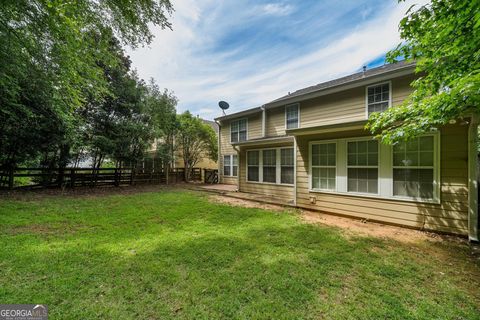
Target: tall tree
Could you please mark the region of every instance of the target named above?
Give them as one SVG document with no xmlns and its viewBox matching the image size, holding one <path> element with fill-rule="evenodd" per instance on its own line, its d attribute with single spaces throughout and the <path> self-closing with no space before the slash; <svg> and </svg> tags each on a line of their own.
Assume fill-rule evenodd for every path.
<svg viewBox="0 0 480 320">
<path fill-rule="evenodd" d="M 109 87 L 102 68 L 96 63 L 100 60 L 111 66 L 119 63 L 115 55 L 109 51 L 111 34 L 120 39 L 121 43 L 135 47 L 150 42 L 153 36 L 149 29 L 150 24 L 157 25 L 163 28 L 170 27 L 167 16 L 172 10 L 169 0 L 135 0 L 113 1 L 80 0 L 72 1 L 42 0 L 0 0 L 0 73 L 0 164 L 14 165 L 27 159 L 50 153 L 63 158 L 75 133 L 76 120 L 73 110 L 83 105 L 88 98 L 93 97 L 100 99 L 108 93 Z"/>
<path fill-rule="evenodd" d="M 480 113 L 480 1 L 464 0 L 432 0 L 429 4 L 421 6 L 412 6 L 405 17 L 401 20 L 399 28 L 403 42 L 395 49 L 388 53 L 387 60 L 393 62 L 400 57 L 416 61 L 416 68 L 419 78 L 412 83 L 414 90 L 408 99 L 400 106 L 372 116 L 367 126 L 372 132 L 380 135 L 385 142 L 389 143 L 410 138 L 429 131 L 457 119 Z"/>
<path fill-rule="evenodd" d="M 216 133 L 213 128 L 206 124 L 200 119 L 194 116 L 188 111 L 186 111 L 178 116 L 179 127 L 176 142 L 183 158 L 185 171 L 185 177 L 186 181 L 190 180 L 192 170 L 197 163 L 204 157 L 207 157 L 213 160 L 217 160 L 218 149 Z"/>
</svg>

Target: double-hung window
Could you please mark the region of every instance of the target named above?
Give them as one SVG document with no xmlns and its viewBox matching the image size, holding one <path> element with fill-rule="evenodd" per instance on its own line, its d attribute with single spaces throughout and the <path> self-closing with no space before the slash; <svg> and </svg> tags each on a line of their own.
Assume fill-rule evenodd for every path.
<svg viewBox="0 0 480 320">
<path fill-rule="evenodd" d="M 287 105 L 285 108 L 286 125 L 286 129 L 294 129 L 299 127 L 299 104 L 294 104 L 290 105 Z"/>
<path fill-rule="evenodd" d="M 347 141 L 347 188 L 348 192 L 366 193 L 377 194 L 378 192 L 378 141 L 374 140 L 361 140 L 357 141 Z"/>
<path fill-rule="evenodd" d="M 224 176 L 237 176 L 238 170 L 238 160 L 237 155 L 225 155 L 224 158 L 223 168 L 224 168 L 223 172 Z"/>
<path fill-rule="evenodd" d="M 232 121 L 230 125 L 231 135 L 231 142 L 233 143 L 245 141 L 247 140 L 247 119 L 242 119 L 240 120 Z"/>
<path fill-rule="evenodd" d="M 311 177 L 312 181 L 312 189 L 334 191 L 336 190 L 336 143 L 334 142 L 332 143 L 316 143 L 311 145 L 311 165 L 312 173 Z"/>
<path fill-rule="evenodd" d="M 396 144 L 393 148 L 393 196 L 428 199 L 434 199 L 435 195 L 435 136 L 423 136 L 409 141 Z"/>
<path fill-rule="evenodd" d="M 255 182 L 277 184 L 286 184 L 290 185 L 294 184 L 294 149 L 290 147 L 281 147 L 277 148 L 273 148 L 257 150 L 247 150 L 247 182 Z"/>
<path fill-rule="evenodd" d="M 426 202 L 438 202 L 440 191 L 440 175 L 438 163 L 440 135 L 432 133 L 412 139 L 406 142 L 401 142 L 392 146 L 381 143 L 371 137 L 362 137 L 321 141 L 313 141 L 309 143 L 309 159 L 310 169 L 309 174 L 310 190 L 314 192 L 333 192 L 344 194 L 402 200 L 410 200 Z"/>
<path fill-rule="evenodd" d="M 263 182 L 276 183 L 276 149 L 268 149 L 262 151 L 262 157 L 263 161 L 262 165 L 263 177 Z"/>
<path fill-rule="evenodd" d="M 253 151 L 247 151 L 247 181 L 251 181 L 258 182 L 260 181 L 260 152 L 257 150 Z"/>
<path fill-rule="evenodd" d="M 281 156 L 281 181 L 279 181 L 283 184 L 294 184 L 294 152 L 293 148 L 282 148 L 281 150 L 280 148 Z"/>
<path fill-rule="evenodd" d="M 386 110 L 390 107 L 391 101 L 391 97 L 390 82 L 369 86 L 367 88 L 367 116 L 369 117 L 371 113 L 376 112 L 382 112 Z"/>
</svg>

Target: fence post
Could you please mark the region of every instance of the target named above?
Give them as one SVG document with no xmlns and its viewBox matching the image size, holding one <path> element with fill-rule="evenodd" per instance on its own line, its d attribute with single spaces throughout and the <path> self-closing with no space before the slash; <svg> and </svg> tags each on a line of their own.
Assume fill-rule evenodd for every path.
<svg viewBox="0 0 480 320">
<path fill-rule="evenodd" d="M 114 173 L 114 184 L 117 188 L 119 185 L 118 172 L 118 168 L 115 168 Z"/>
<path fill-rule="evenodd" d="M 75 174 L 75 169 L 70 169 L 70 184 L 71 188 L 74 188 L 75 186 L 76 175 Z"/>
<path fill-rule="evenodd" d="M 9 189 L 13 189 L 14 185 L 14 169 L 15 168 L 11 167 L 9 169 L 9 176 L 8 187 Z"/>
</svg>

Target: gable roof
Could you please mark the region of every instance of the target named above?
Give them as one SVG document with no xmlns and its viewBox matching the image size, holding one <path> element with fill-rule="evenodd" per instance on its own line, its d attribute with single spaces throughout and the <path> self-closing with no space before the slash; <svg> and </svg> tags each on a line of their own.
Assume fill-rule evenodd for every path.
<svg viewBox="0 0 480 320">
<path fill-rule="evenodd" d="M 405 74 L 413 74 L 415 69 L 416 63 L 403 60 L 396 63 L 388 64 L 352 74 L 332 80 L 320 83 L 316 85 L 304 88 L 291 93 L 267 103 L 263 106 L 249 109 L 216 118 L 214 120 L 224 120 L 234 118 L 243 115 L 259 112 L 264 108 L 269 108 L 281 106 L 291 103 L 312 98 L 337 91 L 346 90 L 349 86 L 353 87 L 363 85 L 369 82 L 374 82 L 383 76 L 397 76 Z"/>
</svg>

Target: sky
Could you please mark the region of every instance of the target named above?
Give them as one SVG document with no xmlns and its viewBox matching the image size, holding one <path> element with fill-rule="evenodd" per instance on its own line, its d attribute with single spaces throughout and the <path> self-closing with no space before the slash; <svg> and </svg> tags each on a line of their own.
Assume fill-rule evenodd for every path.
<svg viewBox="0 0 480 320">
<path fill-rule="evenodd" d="M 385 53 L 401 42 L 397 26 L 411 5 L 426 2 L 422 0 L 408 0 L 399 4 L 396 0 L 301 0 L 295 1 L 259 0 L 172 0 L 174 11 L 171 17 L 172 29 L 152 28 L 155 38 L 149 46 L 134 50 L 127 48 L 127 52 L 139 74 L 145 80 L 153 78 L 161 88 L 167 88 L 179 98 L 177 112 L 188 110 L 194 114 L 210 120 L 221 115 L 217 101 L 224 100 L 231 104 L 227 114 L 259 106 L 296 90 L 359 71 L 365 65 L 372 67 L 384 64 Z"/>
</svg>

